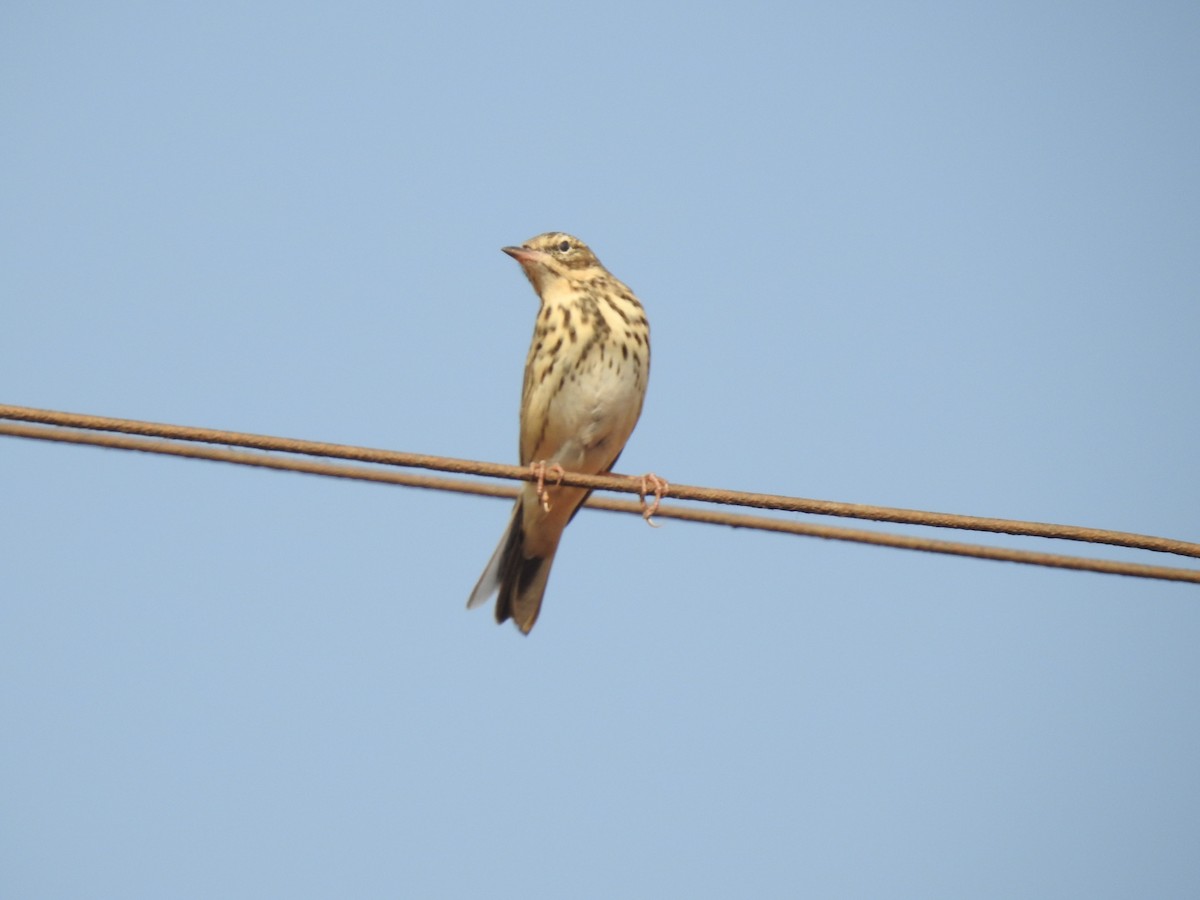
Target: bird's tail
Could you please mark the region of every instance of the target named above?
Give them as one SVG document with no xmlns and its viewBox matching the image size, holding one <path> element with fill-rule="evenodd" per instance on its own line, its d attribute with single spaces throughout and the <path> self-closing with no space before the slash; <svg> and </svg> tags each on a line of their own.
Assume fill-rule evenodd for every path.
<svg viewBox="0 0 1200 900">
<path fill-rule="evenodd" d="M 503 537 L 468 600 L 467 608 L 475 608 L 485 603 L 493 593 L 498 593 L 495 615 L 497 622 L 503 622 L 510 618 L 523 633 L 529 633 L 537 619 L 558 541 L 531 556 L 526 556 L 525 525 L 522 504 L 527 501 L 523 494 L 514 506 L 513 515 Z"/>
</svg>

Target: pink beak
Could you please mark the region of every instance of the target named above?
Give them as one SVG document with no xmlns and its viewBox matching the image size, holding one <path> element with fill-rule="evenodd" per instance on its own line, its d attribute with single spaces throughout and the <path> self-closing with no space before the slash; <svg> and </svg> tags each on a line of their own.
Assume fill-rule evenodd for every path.
<svg viewBox="0 0 1200 900">
<path fill-rule="evenodd" d="M 514 258 L 524 266 L 530 264 L 540 261 L 543 255 L 542 251 L 532 250 L 526 247 L 512 246 L 502 247 L 502 251 Z"/>
</svg>

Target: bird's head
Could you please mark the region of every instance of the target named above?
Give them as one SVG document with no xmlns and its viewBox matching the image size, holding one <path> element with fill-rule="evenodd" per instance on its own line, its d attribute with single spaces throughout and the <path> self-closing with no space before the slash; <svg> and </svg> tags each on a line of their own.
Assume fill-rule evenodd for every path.
<svg viewBox="0 0 1200 900">
<path fill-rule="evenodd" d="M 589 247 L 581 240 L 571 235 L 559 232 L 549 232 L 530 239 L 520 246 L 503 247 L 503 251 L 518 261 L 539 295 L 547 288 L 559 279 L 584 280 L 593 275 L 587 270 L 596 270 L 594 274 L 602 274 L 604 270 L 599 261 Z"/>
</svg>

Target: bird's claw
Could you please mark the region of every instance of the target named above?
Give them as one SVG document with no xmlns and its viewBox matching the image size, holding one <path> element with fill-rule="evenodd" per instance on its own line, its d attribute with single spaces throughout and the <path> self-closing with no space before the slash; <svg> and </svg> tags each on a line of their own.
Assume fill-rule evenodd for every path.
<svg viewBox="0 0 1200 900">
<path fill-rule="evenodd" d="M 566 471 L 558 464 L 547 465 L 546 461 L 542 460 L 531 465 L 531 473 L 536 476 L 536 493 L 544 512 L 548 513 L 551 508 L 549 500 L 549 493 L 545 486 L 546 477 L 548 472 L 554 477 L 556 485 L 560 484 Z"/>
<path fill-rule="evenodd" d="M 661 501 L 669 491 L 669 483 L 652 473 L 647 473 L 641 477 L 641 484 L 639 492 L 639 498 L 643 505 L 643 517 L 650 527 L 660 527 L 657 523 L 653 522 L 652 517 L 659 509 Z M 651 502 L 647 504 L 647 496 L 650 492 L 654 494 Z"/>
</svg>

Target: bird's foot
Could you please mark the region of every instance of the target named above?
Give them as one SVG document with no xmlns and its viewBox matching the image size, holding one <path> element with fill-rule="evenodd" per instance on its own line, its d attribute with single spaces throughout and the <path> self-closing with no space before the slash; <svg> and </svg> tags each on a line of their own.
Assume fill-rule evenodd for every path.
<svg viewBox="0 0 1200 900">
<path fill-rule="evenodd" d="M 659 527 L 651 518 L 658 511 L 661 501 L 669 492 L 669 483 L 650 472 L 641 477 L 641 485 L 639 493 L 639 497 L 643 505 L 643 518 L 652 527 Z M 647 504 L 647 496 L 653 492 L 653 500 Z"/>
<path fill-rule="evenodd" d="M 565 471 L 559 464 L 547 465 L 547 461 L 543 460 L 531 464 L 531 472 L 536 478 L 536 493 L 544 512 L 548 513 L 551 508 L 549 500 L 549 493 L 545 485 L 548 472 L 555 480 L 555 485 L 561 484 Z"/>
</svg>

